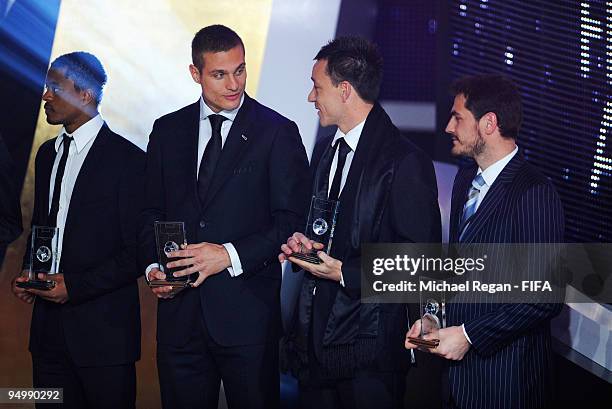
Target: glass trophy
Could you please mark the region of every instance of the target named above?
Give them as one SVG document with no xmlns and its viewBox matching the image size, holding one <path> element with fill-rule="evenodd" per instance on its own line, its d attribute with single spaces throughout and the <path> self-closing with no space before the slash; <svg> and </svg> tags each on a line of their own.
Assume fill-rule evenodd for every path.
<svg viewBox="0 0 612 409">
<path fill-rule="evenodd" d="M 428 291 L 420 291 L 419 298 L 419 309 L 421 316 L 421 329 L 419 337 L 407 337 L 410 342 L 420 347 L 427 349 L 435 349 L 439 344 L 438 333 L 440 329 L 446 327 L 446 301 L 444 292 Z"/>
<path fill-rule="evenodd" d="M 306 237 L 315 242 L 323 244 L 322 250 L 309 250 L 303 249 L 302 251 L 293 253 L 288 257 L 293 257 L 314 264 L 319 264 L 323 261 L 317 256 L 317 251 L 323 251 L 328 254 L 330 253 L 337 218 L 339 209 L 339 201 L 319 198 L 313 196 L 312 199 L 306 228 L 304 233 Z"/>
<path fill-rule="evenodd" d="M 26 268 L 28 271 L 28 281 L 24 282 L 18 282 L 16 285 L 22 288 L 30 288 L 42 290 L 49 290 L 55 287 L 55 282 L 50 280 L 42 280 L 38 279 L 38 273 L 53 274 L 57 274 L 59 261 L 58 252 L 58 248 L 59 228 L 55 227 L 41 226 L 32 226 L 29 264 Z"/>
<path fill-rule="evenodd" d="M 169 253 L 180 250 L 182 245 L 187 245 L 184 222 L 160 222 L 156 221 L 154 225 L 155 229 L 156 242 L 158 255 L 158 262 L 162 270 L 166 275 L 166 280 L 152 280 L 148 283 L 150 287 L 161 287 L 165 286 L 178 287 L 187 287 L 191 284 L 190 276 L 176 277 L 172 276 L 174 272 L 184 269 L 185 267 L 168 268 L 166 264 L 179 258 L 169 258 Z"/>
</svg>

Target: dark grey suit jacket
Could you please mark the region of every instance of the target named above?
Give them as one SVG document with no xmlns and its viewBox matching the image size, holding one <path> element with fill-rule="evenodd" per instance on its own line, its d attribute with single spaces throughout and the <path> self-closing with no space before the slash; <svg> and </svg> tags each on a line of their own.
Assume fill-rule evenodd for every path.
<svg viewBox="0 0 612 409">
<path fill-rule="evenodd" d="M 137 280 L 142 273 L 137 263 L 138 216 L 141 209 L 144 166 L 144 152 L 133 144 L 110 130 L 105 124 L 96 137 L 81 168 L 72 193 L 64 232 L 60 269 L 64 276 L 70 300 L 62 305 L 36 298 L 31 324 L 30 349 L 33 355 L 41 354 L 47 337 L 58 335 L 64 336 L 69 356 L 77 366 L 105 366 L 131 363 L 140 358 L 140 315 Z M 35 196 L 32 225 L 48 225 L 50 177 L 56 155 L 54 138 L 44 143 L 37 152 L 35 174 Z"/>
<path fill-rule="evenodd" d="M 448 325 L 464 325 L 472 345 L 463 360 L 449 362 L 447 400 L 452 399 L 459 407 L 480 408 L 547 408 L 551 398 L 551 370 L 550 319 L 560 312 L 562 304 L 529 304 L 449 303 L 448 308 Z M 552 183 L 524 160 L 522 152 L 518 152 L 500 173 L 483 200 L 461 239 L 461 243 L 562 243 L 564 234 L 564 219 L 562 205 Z M 450 242 L 459 242 L 459 224 L 470 185 L 477 172 L 477 165 L 472 165 L 459 170 L 454 183 L 451 207 Z"/>
<path fill-rule="evenodd" d="M 141 234 L 142 269 L 157 261 L 153 221 L 185 221 L 188 243 L 232 243 L 237 250 L 244 272 L 239 276 L 232 278 L 227 270 L 206 279 L 198 288 L 185 290 L 172 299 L 160 300 L 158 304 L 157 337 L 159 343 L 181 346 L 186 344 L 195 325 L 201 325 L 202 316 L 212 338 L 220 345 L 229 346 L 251 345 L 272 342 L 278 338 L 280 329 L 280 294 L 281 266 L 277 258 L 282 243 L 302 225 L 308 187 L 308 161 L 296 124 L 246 95 L 243 103 L 231 127 L 204 203 L 200 201 L 197 187 L 198 161 L 199 101 L 156 120 L 149 140 L 146 169 L 146 203 Z"/>
</svg>

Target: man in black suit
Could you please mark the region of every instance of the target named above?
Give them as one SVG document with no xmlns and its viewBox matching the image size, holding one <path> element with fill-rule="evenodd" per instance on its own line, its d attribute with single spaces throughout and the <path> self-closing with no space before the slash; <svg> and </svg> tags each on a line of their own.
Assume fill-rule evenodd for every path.
<svg viewBox="0 0 612 409">
<path fill-rule="evenodd" d="M 58 137 L 43 143 L 38 152 L 35 165 L 35 193 L 32 225 L 59 227 L 59 273 L 52 275 L 39 274 L 39 279 L 53 281 L 56 285 L 50 290 L 20 289 L 13 282 L 13 290 L 20 299 L 29 303 L 35 302 L 31 325 L 30 346 L 33 362 L 33 387 L 64 387 L 64 408 L 133 408 L 135 404 L 135 362 L 140 357 L 140 318 L 137 279 L 141 273 L 137 263 L 137 236 L 144 170 L 144 152 L 127 140 L 111 131 L 98 112 L 106 77 L 104 69 L 96 57 L 86 52 L 75 52 L 57 57 L 48 71 L 43 99 L 48 123 L 63 126 Z M 27 282 L 27 277 L 18 277 L 15 282 Z M 30 260 L 29 245 L 24 265 Z"/>
<path fill-rule="evenodd" d="M 449 241 L 459 243 L 563 243 L 564 219 L 562 205 L 551 182 L 525 161 L 515 142 L 522 119 L 522 106 L 520 96 L 514 84 L 505 77 L 497 75 L 481 75 L 457 80 L 452 89 L 455 96 L 450 119 L 446 129 L 453 137 L 452 154 L 473 158 L 475 163 L 460 169 L 455 179 L 452 197 Z M 444 397 L 446 406 L 453 408 L 547 408 L 551 402 L 551 368 L 550 321 L 561 309 L 561 303 L 512 304 L 488 303 L 449 303 L 447 310 L 448 327 L 439 331 L 440 345 L 430 351 L 450 361 L 444 377 L 448 393 Z M 493 282 L 502 282 L 509 274 L 507 266 L 487 270 Z M 407 336 L 418 336 L 420 323 L 416 322 Z M 406 347 L 412 348 L 416 346 L 406 341 Z M 545 270 L 535 274 L 547 274 Z"/>
<path fill-rule="evenodd" d="M 153 292 L 159 297 L 157 326 L 158 364 L 162 401 L 164 408 L 216 408 L 221 379 L 230 408 L 273 408 L 279 405 L 278 342 L 280 329 L 280 295 L 281 269 L 276 260 L 277 250 L 284 240 L 302 221 L 308 180 L 308 161 L 296 124 L 254 100 L 245 93 L 246 71 L 243 41 L 235 32 L 225 26 L 213 25 L 201 29 L 192 40 L 192 79 L 201 86 L 202 97 L 195 103 L 155 120 L 148 146 L 146 172 L 146 206 L 141 240 L 143 261 L 149 279 L 163 279 L 166 275 L 158 268 L 153 221 L 181 221 L 185 223 L 188 246 L 169 255 L 180 259 L 167 265 L 181 269 L 174 276 L 197 275 L 192 287 L 176 293 L 171 287 L 154 288 Z"/>
<path fill-rule="evenodd" d="M 282 247 L 281 261 L 288 259 L 306 271 L 298 304 L 298 314 L 288 339 L 288 358 L 293 361 L 293 371 L 297 374 L 300 387 L 300 406 L 306 408 L 393 408 L 402 406 L 406 372 L 410 363 L 410 356 L 403 348 L 404 329 L 408 329 L 407 310 L 404 304 L 361 304 L 361 243 L 390 242 L 439 242 L 441 238 L 440 214 L 437 199 L 437 187 L 433 164 L 422 151 L 401 135 L 381 106 L 377 102 L 382 74 L 382 60 L 375 46 L 363 39 L 355 37 L 343 37 L 332 41 L 319 50 L 312 72 L 313 87 L 307 99 L 315 104 L 322 126 L 338 125 L 337 133 L 319 141 L 314 150 L 311 168 L 313 173 L 312 195 L 322 199 L 339 200 L 339 212 L 330 254 L 318 251 L 322 264 L 312 264 L 289 256 L 292 252 L 320 247 L 300 233 L 294 233 Z"/>
<path fill-rule="evenodd" d="M 15 185 L 15 178 L 12 160 L 0 134 L 0 268 L 2 265 L 7 247 L 13 241 L 22 233 L 22 217 L 19 196 L 19 192 Z"/>
</svg>

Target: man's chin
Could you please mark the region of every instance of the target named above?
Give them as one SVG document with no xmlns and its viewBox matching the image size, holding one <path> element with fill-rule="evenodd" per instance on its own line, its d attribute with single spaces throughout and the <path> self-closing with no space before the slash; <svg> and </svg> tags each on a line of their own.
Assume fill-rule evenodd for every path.
<svg viewBox="0 0 612 409">
<path fill-rule="evenodd" d="M 457 147 L 452 147 L 451 150 L 451 155 L 454 156 L 465 156 L 465 152 L 464 152 L 460 149 Z"/>
<path fill-rule="evenodd" d="M 228 102 L 222 105 L 221 108 L 224 111 L 232 111 L 238 108 L 240 104 L 240 100 L 239 98 L 237 102 Z"/>
<path fill-rule="evenodd" d="M 46 120 L 48 124 L 53 125 L 58 125 L 62 124 L 62 121 L 59 120 L 49 116 L 50 115 L 47 115 Z"/>
</svg>

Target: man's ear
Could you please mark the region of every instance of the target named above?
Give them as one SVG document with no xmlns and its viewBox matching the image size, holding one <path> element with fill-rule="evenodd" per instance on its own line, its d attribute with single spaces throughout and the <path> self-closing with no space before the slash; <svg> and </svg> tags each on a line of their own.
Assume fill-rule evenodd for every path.
<svg viewBox="0 0 612 409">
<path fill-rule="evenodd" d="M 200 84 L 200 71 L 195 65 L 191 64 L 189 66 L 189 70 L 193 80 L 197 83 Z"/>
<path fill-rule="evenodd" d="M 496 114 L 492 112 L 487 112 L 481 119 L 481 123 L 483 124 L 484 130 L 486 134 L 491 134 L 497 130 L 498 128 L 497 116 Z"/>
<path fill-rule="evenodd" d="M 89 105 L 92 101 L 95 102 L 95 97 L 93 91 L 90 89 L 86 89 L 81 92 L 81 102 L 83 106 L 85 106 Z"/>
<path fill-rule="evenodd" d="M 338 84 L 340 89 L 342 100 L 342 102 L 346 102 L 349 98 L 352 92 L 352 88 L 351 84 L 347 81 L 343 81 Z"/>
</svg>

